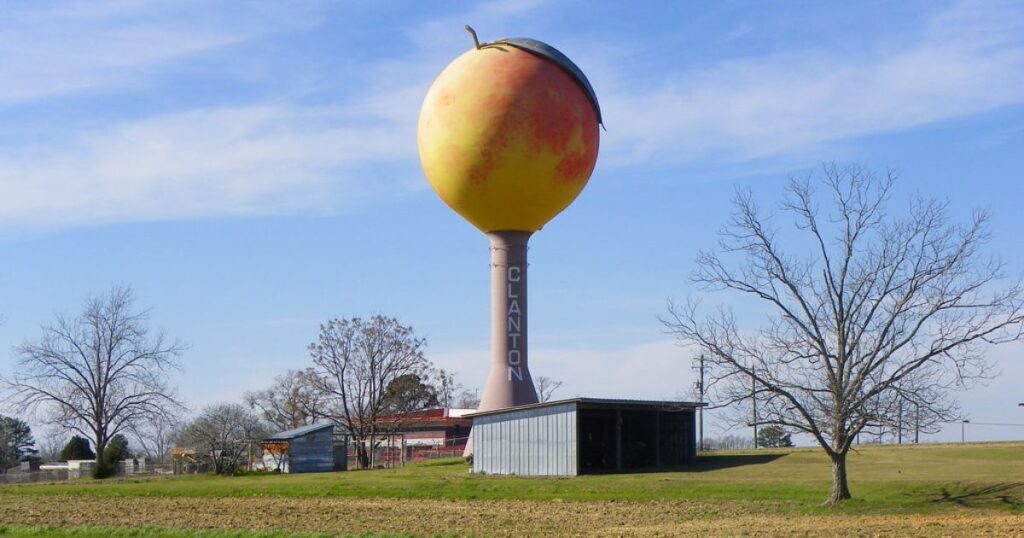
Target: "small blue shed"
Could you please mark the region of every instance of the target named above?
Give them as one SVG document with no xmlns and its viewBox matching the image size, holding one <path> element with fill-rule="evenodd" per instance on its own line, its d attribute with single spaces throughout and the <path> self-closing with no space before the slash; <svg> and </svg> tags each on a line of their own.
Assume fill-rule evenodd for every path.
<svg viewBox="0 0 1024 538">
<path fill-rule="evenodd" d="M 347 469 L 347 444 L 345 439 L 335 440 L 334 425 L 330 423 L 319 423 L 281 432 L 264 439 L 262 443 L 264 469 L 277 470 L 284 473 L 297 473 L 343 471 Z"/>
</svg>

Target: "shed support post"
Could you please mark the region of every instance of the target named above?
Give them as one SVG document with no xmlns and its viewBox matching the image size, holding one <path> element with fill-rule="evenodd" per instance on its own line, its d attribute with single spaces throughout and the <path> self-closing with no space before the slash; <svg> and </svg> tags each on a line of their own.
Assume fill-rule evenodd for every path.
<svg viewBox="0 0 1024 538">
<path fill-rule="evenodd" d="M 696 433 L 696 411 L 691 411 L 687 414 L 689 427 L 687 432 L 688 436 L 688 440 L 686 448 L 687 454 L 687 463 L 695 465 L 700 448 L 697 444 Z"/>
<path fill-rule="evenodd" d="M 662 466 L 661 459 L 661 450 L 660 427 L 660 423 L 661 411 L 656 409 L 655 414 L 654 440 L 655 456 L 655 466 L 658 467 Z"/>
<path fill-rule="evenodd" d="M 615 431 L 615 448 L 616 462 L 615 469 L 619 472 L 622 468 L 622 438 L 621 434 L 622 424 L 622 419 L 621 410 L 616 410 Z"/>
</svg>

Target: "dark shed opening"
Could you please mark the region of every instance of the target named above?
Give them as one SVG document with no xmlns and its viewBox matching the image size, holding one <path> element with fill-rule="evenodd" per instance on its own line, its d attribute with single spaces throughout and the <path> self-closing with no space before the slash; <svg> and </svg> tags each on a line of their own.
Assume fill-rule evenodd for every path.
<svg viewBox="0 0 1024 538">
<path fill-rule="evenodd" d="M 596 473 L 677 465 L 692 463 L 696 457 L 694 440 L 695 428 L 693 408 L 686 409 L 666 407 L 638 409 L 634 406 L 613 407 L 609 406 L 594 407 L 581 405 L 578 412 L 580 473 Z"/>
</svg>

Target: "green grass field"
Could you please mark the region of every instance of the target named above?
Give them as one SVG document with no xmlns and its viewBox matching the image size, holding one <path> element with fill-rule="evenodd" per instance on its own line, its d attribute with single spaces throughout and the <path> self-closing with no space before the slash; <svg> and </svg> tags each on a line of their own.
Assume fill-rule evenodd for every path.
<svg viewBox="0 0 1024 538">
<path fill-rule="evenodd" d="M 675 534 L 687 529 L 713 534 L 757 534 L 771 528 L 834 531 L 838 528 L 944 535 L 995 530 L 994 535 L 1024 534 L 1024 443 L 862 447 L 850 456 L 850 484 L 854 499 L 835 509 L 821 506 L 829 490 L 830 468 L 826 457 L 816 449 L 764 450 L 701 457 L 700 464 L 682 471 L 555 478 L 473 476 L 462 460 L 448 460 L 391 470 L 302 475 L 196 476 L 0 487 L 0 536 L 241 536 L 238 531 L 259 530 L 266 536 L 292 536 L 287 532 L 400 535 L 619 534 Z M 48 510 L 78 514 L 69 518 Z"/>
</svg>

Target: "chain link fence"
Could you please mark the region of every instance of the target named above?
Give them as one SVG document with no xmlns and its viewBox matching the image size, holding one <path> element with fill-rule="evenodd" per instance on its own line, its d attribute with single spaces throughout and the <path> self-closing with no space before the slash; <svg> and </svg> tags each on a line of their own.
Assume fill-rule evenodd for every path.
<svg viewBox="0 0 1024 538">
<path fill-rule="evenodd" d="M 62 482 L 89 477 L 91 473 L 91 466 L 83 465 L 77 468 L 58 468 L 24 469 L 15 467 L 0 475 L 0 485 L 13 484 L 27 484 L 53 482 Z M 184 474 L 185 469 L 178 469 L 171 463 L 154 463 L 137 460 L 120 461 L 114 477 L 139 476 L 153 476 L 177 474 Z M 194 473 L 197 470 L 188 470 Z M 51 467 L 47 465 L 43 467 Z"/>
<path fill-rule="evenodd" d="M 469 437 L 451 438 L 441 442 L 421 442 L 415 439 L 410 439 L 400 433 L 388 439 L 382 440 L 374 449 L 372 453 L 372 468 L 398 468 L 410 463 L 419 463 L 438 459 L 455 458 L 462 457 Z M 348 469 L 352 470 L 361 469 L 356 442 L 350 442 L 348 450 Z M 368 451 L 367 456 L 371 456 Z"/>
</svg>

